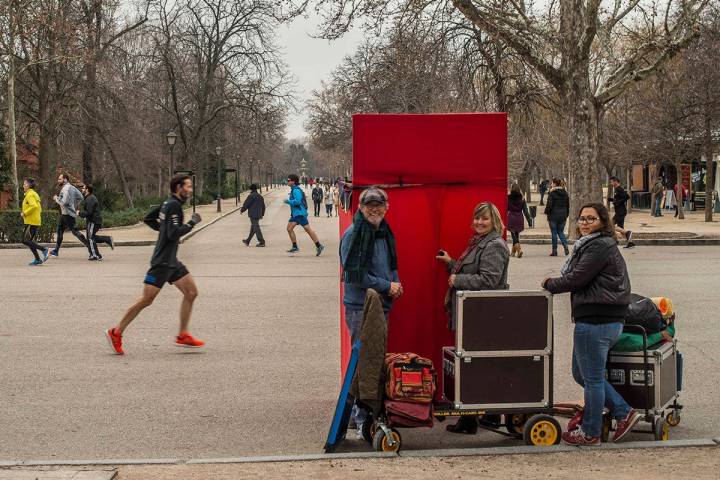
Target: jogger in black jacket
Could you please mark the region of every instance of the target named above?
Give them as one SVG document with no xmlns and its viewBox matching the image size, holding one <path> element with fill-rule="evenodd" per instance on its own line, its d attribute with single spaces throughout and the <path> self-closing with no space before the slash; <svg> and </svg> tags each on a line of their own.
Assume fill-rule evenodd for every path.
<svg viewBox="0 0 720 480">
<path fill-rule="evenodd" d="M 86 236 L 88 243 L 89 261 L 102 261 L 103 257 L 97 247 L 97 243 L 104 243 L 114 250 L 114 243 L 111 236 L 101 236 L 97 235 L 98 231 L 102 228 L 102 217 L 100 211 L 99 203 L 95 195 L 93 186 L 88 184 L 82 187 L 82 192 L 85 197 L 83 210 L 80 214 L 86 221 Z"/>
<path fill-rule="evenodd" d="M 190 175 L 177 175 L 172 178 L 170 185 L 172 196 L 159 207 L 152 210 L 145 218 L 145 223 L 160 233 L 150 262 L 151 266 L 144 279 L 144 288 L 141 298 L 127 310 L 117 327 L 109 329 L 105 333 L 114 353 L 122 356 L 122 333 L 143 309 L 151 305 L 165 283 L 174 284 L 183 294 L 180 315 L 180 330 L 174 345 L 181 347 L 198 348 L 204 346 L 203 342 L 192 337 L 187 331 L 190 319 L 193 303 L 198 294 L 198 290 L 193 278 L 187 269 L 176 257 L 180 239 L 202 220 L 198 213 L 193 213 L 189 223 L 184 223 L 183 204 L 192 195 L 193 187 Z"/>
</svg>

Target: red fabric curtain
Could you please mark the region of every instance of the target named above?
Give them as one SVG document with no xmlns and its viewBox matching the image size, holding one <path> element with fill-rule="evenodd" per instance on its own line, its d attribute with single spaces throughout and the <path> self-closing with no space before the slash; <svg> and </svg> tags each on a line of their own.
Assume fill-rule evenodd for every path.
<svg viewBox="0 0 720 480">
<path fill-rule="evenodd" d="M 439 249 L 445 249 L 455 259 L 462 253 L 472 233 L 470 226 L 474 207 L 481 201 L 493 201 L 505 219 L 507 187 L 507 140 L 505 114 L 434 114 L 430 115 L 357 115 L 353 117 L 353 211 L 340 216 L 340 235 L 350 225 L 361 187 L 371 185 L 385 185 L 389 196 L 389 209 L 386 218 L 397 239 L 399 277 L 406 293 L 394 305 L 390 315 L 388 352 L 413 352 L 433 360 L 438 371 L 442 368 L 442 347 L 454 344 L 454 335 L 447 327 L 447 315 L 443 307 L 448 275 L 443 265 L 434 258 Z M 343 318 L 341 322 L 341 368 L 344 373 L 350 350 L 349 336 Z"/>
</svg>

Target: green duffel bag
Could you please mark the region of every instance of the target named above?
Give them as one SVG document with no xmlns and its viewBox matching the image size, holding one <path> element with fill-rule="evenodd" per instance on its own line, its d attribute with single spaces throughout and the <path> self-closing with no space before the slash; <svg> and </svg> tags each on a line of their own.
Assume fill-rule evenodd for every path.
<svg viewBox="0 0 720 480">
<path fill-rule="evenodd" d="M 642 351 L 643 347 L 643 336 L 638 333 L 623 332 L 621 335 L 617 343 L 613 346 L 612 350 L 618 352 L 629 352 Z M 646 335 L 647 337 L 647 346 L 649 347 L 661 342 L 664 339 L 661 332 Z M 675 337 L 675 332 L 674 323 L 670 323 L 666 329 L 670 336 Z"/>
</svg>

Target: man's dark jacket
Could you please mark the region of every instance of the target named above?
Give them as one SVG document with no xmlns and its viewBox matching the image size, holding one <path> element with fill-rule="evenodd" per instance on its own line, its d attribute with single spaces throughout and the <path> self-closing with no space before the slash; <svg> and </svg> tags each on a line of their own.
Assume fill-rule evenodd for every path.
<svg viewBox="0 0 720 480">
<path fill-rule="evenodd" d="M 552 189 L 548 195 L 548 197 L 544 213 L 547 215 L 549 222 L 556 223 L 560 223 L 565 222 L 569 215 L 569 197 L 565 189 L 560 187 Z"/>
<path fill-rule="evenodd" d="M 248 217 L 254 219 L 262 219 L 265 214 L 265 206 L 264 197 L 255 190 L 250 192 L 250 195 L 246 199 L 243 204 L 241 208 L 241 214 L 248 210 Z"/>
<path fill-rule="evenodd" d="M 621 187 L 623 186 L 619 186 L 614 189 L 614 195 L 611 199 L 614 207 L 615 213 L 617 215 L 623 216 L 627 214 L 627 208 L 626 204 L 629 198 L 630 198 L 626 191 Z"/>
<path fill-rule="evenodd" d="M 572 316 L 576 322 L 595 323 L 606 323 L 623 321 L 630 299 L 631 286 L 625 262 L 614 238 L 607 236 L 601 236 L 586 242 L 571 258 L 570 271 L 561 277 L 548 279 L 544 287 L 553 294 L 571 292 L 571 302 Z"/>
<path fill-rule="evenodd" d="M 90 194 L 86 197 L 85 197 L 83 210 L 80 215 L 81 217 L 85 218 L 88 223 L 93 223 L 97 225 L 102 225 L 102 219 L 98 200 L 94 194 Z"/>
</svg>

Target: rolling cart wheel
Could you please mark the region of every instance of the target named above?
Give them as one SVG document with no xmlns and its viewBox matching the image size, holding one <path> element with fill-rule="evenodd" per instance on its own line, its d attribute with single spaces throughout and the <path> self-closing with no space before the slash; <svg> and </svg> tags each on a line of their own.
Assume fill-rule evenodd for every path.
<svg viewBox="0 0 720 480">
<path fill-rule="evenodd" d="M 660 417 L 655 420 L 653 431 L 654 435 L 656 441 L 664 441 L 669 440 L 669 425 L 667 421 L 662 417 Z"/>
<path fill-rule="evenodd" d="M 526 423 L 524 428 L 523 437 L 527 445 L 544 446 L 548 446 L 558 444 L 561 439 L 561 427 L 558 421 L 552 416 L 544 414 L 539 414 L 531 417 Z"/>
<path fill-rule="evenodd" d="M 373 443 L 374 433 L 374 421 L 369 417 L 362 425 L 362 435 L 365 441 L 369 443 Z"/>
<path fill-rule="evenodd" d="M 666 420 L 669 425 L 673 427 L 677 426 L 680 424 L 681 418 L 679 410 L 675 409 L 674 409 L 666 416 Z"/>
<path fill-rule="evenodd" d="M 505 416 L 505 427 L 509 433 L 518 435 L 519 437 L 523 436 L 524 428 L 528 418 L 528 414 L 509 414 Z"/>
<path fill-rule="evenodd" d="M 373 440 L 373 449 L 380 452 L 395 452 L 399 451 L 401 444 L 401 438 L 399 432 L 393 428 L 390 433 L 392 437 L 393 443 L 391 446 L 388 437 L 382 429 L 377 428 Z"/>
</svg>

